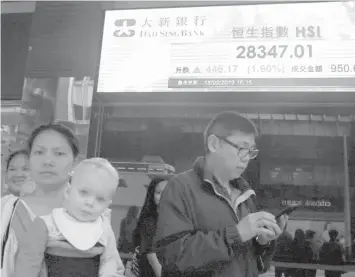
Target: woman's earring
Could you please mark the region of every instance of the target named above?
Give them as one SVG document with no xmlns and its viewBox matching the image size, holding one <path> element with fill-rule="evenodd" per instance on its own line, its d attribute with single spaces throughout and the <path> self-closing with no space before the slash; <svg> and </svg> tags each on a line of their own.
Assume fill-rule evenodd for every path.
<svg viewBox="0 0 355 277">
<path fill-rule="evenodd" d="M 73 174 L 73 172 L 68 172 L 69 177 L 69 181 L 68 179 L 69 183 L 71 183 L 72 178 Z"/>
</svg>

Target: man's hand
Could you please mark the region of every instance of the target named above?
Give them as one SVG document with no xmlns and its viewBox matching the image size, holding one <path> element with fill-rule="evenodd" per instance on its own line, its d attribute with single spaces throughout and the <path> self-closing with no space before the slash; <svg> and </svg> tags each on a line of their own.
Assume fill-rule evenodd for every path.
<svg viewBox="0 0 355 277">
<path fill-rule="evenodd" d="M 289 217 L 289 216 L 285 214 L 286 215 L 281 216 L 278 220 L 278 224 L 281 230 L 284 231 L 287 225 L 287 224 Z"/>
<path fill-rule="evenodd" d="M 250 214 L 245 217 L 237 224 L 237 228 L 239 232 L 242 241 L 247 241 L 257 236 L 260 240 L 260 243 L 268 242 L 277 238 L 282 232 L 273 214 L 266 212 L 263 211 Z M 283 226 L 285 225 L 282 218 Z"/>
<path fill-rule="evenodd" d="M 275 232 L 271 237 L 269 232 L 264 232 L 264 230 L 261 231 L 257 236 L 257 242 L 261 245 L 265 245 L 269 243 L 271 241 L 277 239 L 282 232 L 285 228 L 288 220 L 288 215 L 282 215 L 278 220 L 278 222 L 277 222 L 281 231 L 281 233 L 279 234 Z"/>
</svg>

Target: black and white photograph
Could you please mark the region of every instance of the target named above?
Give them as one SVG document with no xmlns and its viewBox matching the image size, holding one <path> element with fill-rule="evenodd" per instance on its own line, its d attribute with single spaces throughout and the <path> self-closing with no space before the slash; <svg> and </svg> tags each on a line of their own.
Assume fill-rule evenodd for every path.
<svg viewBox="0 0 355 277">
<path fill-rule="evenodd" d="M 349 0 L 145 1 L 13 1 L 1 0 L 1 264 L 0 275 L 4 277 L 355 277 L 355 0 Z"/>
</svg>

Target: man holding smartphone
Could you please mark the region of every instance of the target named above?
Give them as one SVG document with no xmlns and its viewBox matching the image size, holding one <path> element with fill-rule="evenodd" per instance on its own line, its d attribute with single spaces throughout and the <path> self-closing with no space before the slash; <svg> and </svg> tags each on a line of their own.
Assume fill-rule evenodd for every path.
<svg viewBox="0 0 355 277">
<path fill-rule="evenodd" d="M 159 207 L 156 240 L 157 253 L 162 263 L 162 276 L 215 277 L 255 277 L 266 271 L 275 247 L 275 241 L 282 232 L 287 220 L 287 215 L 283 215 L 277 221 L 274 215 L 263 211 L 257 212 L 254 203 L 255 193 L 241 176 L 248 165 L 249 161 L 257 156 L 258 152 L 255 141 L 258 132 L 253 122 L 239 114 L 235 112 L 224 112 L 217 115 L 208 125 L 204 133 L 205 151 L 205 157 L 198 158 L 192 169 L 174 176 L 169 182 L 162 196 Z"/>
</svg>

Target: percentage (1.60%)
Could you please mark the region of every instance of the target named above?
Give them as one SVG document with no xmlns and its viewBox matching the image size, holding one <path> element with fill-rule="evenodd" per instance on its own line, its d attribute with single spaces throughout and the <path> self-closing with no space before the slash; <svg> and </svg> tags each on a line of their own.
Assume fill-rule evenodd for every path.
<svg viewBox="0 0 355 277">
<path fill-rule="evenodd" d="M 284 71 L 284 67 L 281 65 L 251 65 L 253 66 L 249 66 L 249 74 L 250 72 L 270 73 L 283 73 Z"/>
</svg>

